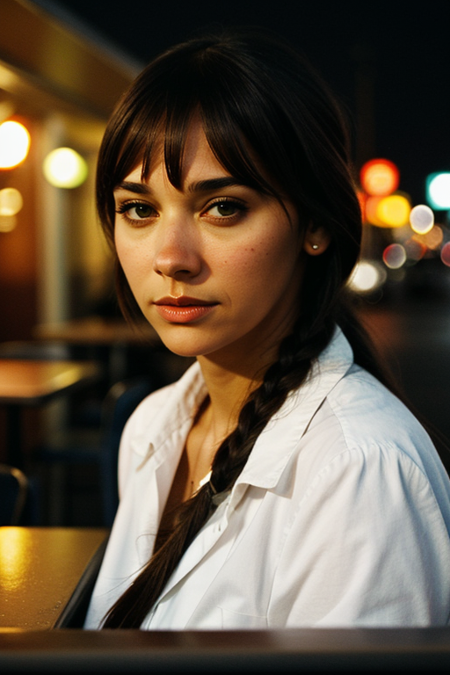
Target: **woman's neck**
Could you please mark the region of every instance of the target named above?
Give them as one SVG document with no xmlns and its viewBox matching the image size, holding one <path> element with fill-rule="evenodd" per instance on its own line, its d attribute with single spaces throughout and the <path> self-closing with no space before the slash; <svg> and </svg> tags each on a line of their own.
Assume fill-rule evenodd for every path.
<svg viewBox="0 0 450 675">
<path fill-rule="evenodd" d="M 208 393 L 208 405 L 203 414 L 203 421 L 212 431 L 212 436 L 217 440 L 223 440 L 236 426 L 241 408 L 252 391 L 260 385 L 262 379 L 225 368 L 206 357 L 198 358 Z"/>
</svg>

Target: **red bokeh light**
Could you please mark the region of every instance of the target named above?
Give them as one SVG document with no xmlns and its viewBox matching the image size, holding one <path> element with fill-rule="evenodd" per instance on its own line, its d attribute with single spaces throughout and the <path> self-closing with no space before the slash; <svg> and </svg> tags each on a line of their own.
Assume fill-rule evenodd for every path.
<svg viewBox="0 0 450 675">
<path fill-rule="evenodd" d="M 365 193 L 374 196 L 386 196 L 391 194 L 399 187 L 399 171 L 396 165 L 388 159 L 372 159 L 364 164 L 360 171 L 360 178 L 361 186 Z"/>
</svg>

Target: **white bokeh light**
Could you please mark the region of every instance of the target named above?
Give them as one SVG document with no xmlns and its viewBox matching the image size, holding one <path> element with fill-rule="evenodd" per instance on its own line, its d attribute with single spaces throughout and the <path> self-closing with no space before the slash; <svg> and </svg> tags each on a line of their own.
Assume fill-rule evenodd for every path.
<svg viewBox="0 0 450 675">
<path fill-rule="evenodd" d="M 12 120 L 8 120 L 0 124 L 0 169 L 12 169 L 21 163 L 27 157 L 30 145 L 30 135 L 27 129 L 20 123 Z"/>
<path fill-rule="evenodd" d="M 443 173 L 438 173 L 429 177 L 427 186 L 428 198 L 434 208 L 443 210 L 450 209 L 450 172 L 441 172 Z"/>
<path fill-rule="evenodd" d="M 356 265 L 350 278 L 348 284 L 354 291 L 361 293 L 367 293 L 376 289 L 383 284 L 386 278 L 386 274 L 384 270 L 380 269 L 379 265 L 369 261 L 361 261 Z"/>
<path fill-rule="evenodd" d="M 414 207 L 411 211 L 409 219 L 410 219 L 411 228 L 418 234 L 425 234 L 433 229 L 434 223 L 434 212 L 428 205 L 420 204 Z"/>
</svg>

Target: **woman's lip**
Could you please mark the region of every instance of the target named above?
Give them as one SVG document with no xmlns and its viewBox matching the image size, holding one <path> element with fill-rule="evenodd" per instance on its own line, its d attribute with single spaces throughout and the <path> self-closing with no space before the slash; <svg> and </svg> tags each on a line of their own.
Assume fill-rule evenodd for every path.
<svg viewBox="0 0 450 675">
<path fill-rule="evenodd" d="M 166 321 L 170 323 L 187 324 L 199 320 L 211 312 L 217 305 L 212 303 L 204 304 L 197 301 L 197 304 L 184 304 L 178 305 L 171 303 L 163 303 L 160 301 L 154 303 L 157 313 Z"/>
<path fill-rule="evenodd" d="M 174 297 L 170 296 L 167 296 L 157 300 L 153 303 L 158 306 L 172 306 L 176 307 L 197 306 L 211 306 L 217 304 L 217 303 L 210 302 L 196 298 L 194 298 L 187 296 Z"/>
</svg>

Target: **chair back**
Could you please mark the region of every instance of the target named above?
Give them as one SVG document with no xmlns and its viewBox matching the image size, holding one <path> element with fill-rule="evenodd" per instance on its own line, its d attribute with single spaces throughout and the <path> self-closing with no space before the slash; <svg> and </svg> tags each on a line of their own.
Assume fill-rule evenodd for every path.
<svg viewBox="0 0 450 675">
<path fill-rule="evenodd" d="M 46 360 L 71 360 L 71 350 L 68 344 L 60 342 L 32 341 L 22 340 L 12 341 L 0 342 L 0 358 L 9 359 Z"/>
<path fill-rule="evenodd" d="M 25 510 L 29 489 L 28 477 L 19 468 L 4 464 L 0 464 L 0 526 L 15 526 L 20 524 L 20 520 Z"/>
<path fill-rule="evenodd" d="M 155 389 L 155 384 L 150 377 L 143 376 L 133 378 L 115 383 L 108 392 L 102 405 L 102 453 L 101 466 L 102 474 L 105 524 L 111 527 L 117 508 L 119 499 L 118 494 L 117 467 L 120 442 L 123 430 L 127 420 L 140 402 Z"/>
</svg>

